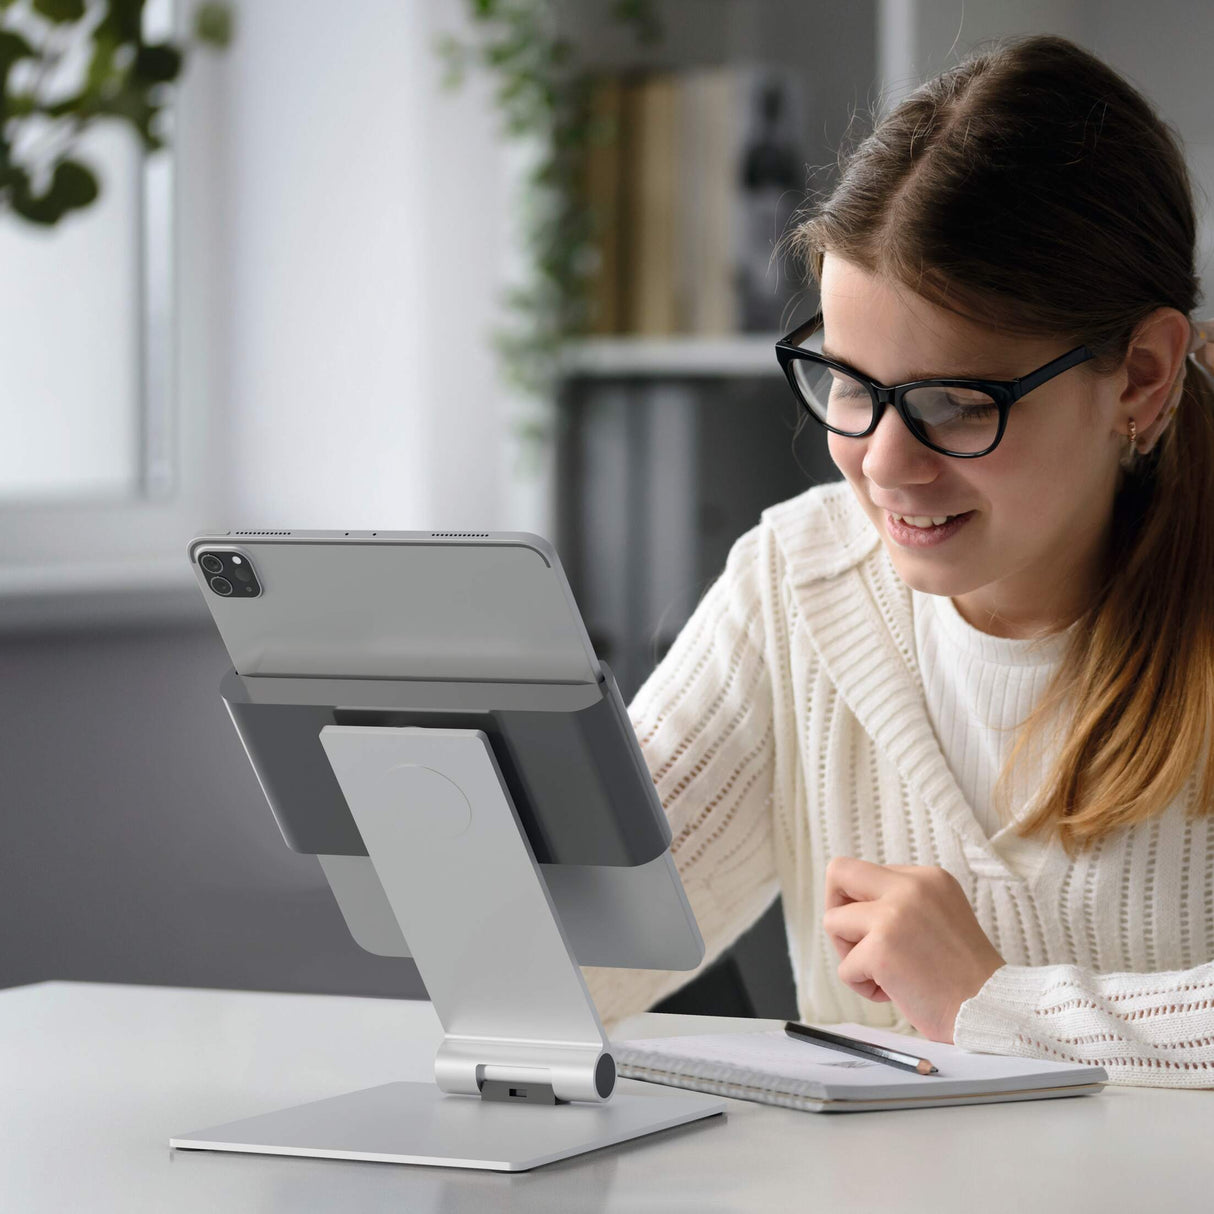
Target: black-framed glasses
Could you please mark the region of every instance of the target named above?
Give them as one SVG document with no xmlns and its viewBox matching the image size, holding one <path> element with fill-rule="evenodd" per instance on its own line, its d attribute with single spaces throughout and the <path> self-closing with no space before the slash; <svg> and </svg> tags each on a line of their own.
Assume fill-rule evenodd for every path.
<svg viewBox="0 0 1214 1214">
<path fill-rule="evenodd" d="M 1026 394 L 1061 373 L 1093 357 L 1087 346 L 1078 346 L 1027 375 L 1010 381 L 960 378 L 935 378 L 888 386 L 880 384 L 855 369 L 821 354 L 822 312 L 777 342 L 776 355 L 798 400 L 805 410 L 828 430 L 846 437 L 866 437 L 875 431 L 887 404 L 892 404 L 913 436 L 935 452 L 958 458 L 975 458 L 991 453 L 1004 435 L 1010 407 Z"/>
</svg>

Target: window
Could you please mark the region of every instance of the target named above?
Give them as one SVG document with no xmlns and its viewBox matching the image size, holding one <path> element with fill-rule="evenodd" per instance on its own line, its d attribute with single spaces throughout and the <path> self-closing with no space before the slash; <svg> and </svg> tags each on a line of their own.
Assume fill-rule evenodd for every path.
<svg viewBox="0 0 1214 1214">
<path fill-rule="evenodd" d="M 166 442 L 171 411 L 171 163 L 165 153 L 146 161 L 130 131 L 115 124 L 92 132 L 82 153 L 103 178 L 103 194 L 93 206 L 46 230 L 8 214 L 0 222 L 0 366 L 4 367 L 0 414 L 0 506 L 105 501 L 164 495 L 172 491 L 173 469 Z"/>
<path fill-rule="evenodd" d="M 190 536 L 215 523 L 222 482 L 212 457 L 219 427 L 212 414 L 218 392 L 211 302 L 216 298 L 215 165 L 207 128 L 218 84 L 214 71 L 195 70 L 177 88 L 169 125 L 169 148 L 146 157 L 125 125 L 106 123 L 91 131 L 81 152 L 102 178 L 102 195 L 90 208 L 69 216 L 56 228 L 40 230 L 7 213 L 0 218 L 0 482 L 0 629 L 200 612 L 201 605 L 184 553 Z M 148 0 L 144 22 L 163 37 L 175 13 L 171 0 Z"/>
</svg>

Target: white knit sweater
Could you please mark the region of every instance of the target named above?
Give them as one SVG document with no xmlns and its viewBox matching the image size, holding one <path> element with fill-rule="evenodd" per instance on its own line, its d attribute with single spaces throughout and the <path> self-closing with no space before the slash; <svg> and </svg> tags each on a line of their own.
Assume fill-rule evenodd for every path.
<svg viewBox="0 0 1214 1214">
<path fill-rule="evenodd" d="M 965 621 L 950 598 L 911 590 L 917 665 L 924 683 L 928 715 L 951 771 L 986 836 L 992 836 L 1005 824 L 993 801 L 993 786 L 1014 745 L 1020 725 L 1044 693 L 1077 624 L 1058 634 L 1038 639 L 1001 638 L 984 633 Z M 1042 733 L 1050 744 L 1045 754 L 1018 756 L 1007 802 L 1018 820 L 1023 817 L 1043 785 L 1048 761 L 1054 757 L 1059 729 Z"/>
<path fill-rule="evenodd" d="M 727 566 L 628 709 L 672 828 L 674 856 L 706 943 L 708 966 L 781 894 L 800 1017 L 810 1022 L 850 1021 L 914 1032 L 892 1003 L 870 1003 L 838 981 L 836 955 L 821 926 L 825 868 L 832 855 L 945 867 L 962 883 L 981 925 L 1006 962 L 959 1011 L 953 1040 L 965 1049 L 1098 1063 L 1119 1083 L 1185 1087 L 1214 1087 L 1214 816 L 1185 819 L 1197 796 L 1197 772 L 1162 816 L 1118 833 L 1071 860 L 1059 845 L 1015 837 L 1013 821 L 987 835 L 953 774 L 933 727 L 918 658 L 912 598 L 846 481 L 820 486 L 769 509 L 731 551 Z M 608 1030 L 622 1017 L 648 1008 L 697 973 L 585 968 L 586 979 Z"/>
</svg>

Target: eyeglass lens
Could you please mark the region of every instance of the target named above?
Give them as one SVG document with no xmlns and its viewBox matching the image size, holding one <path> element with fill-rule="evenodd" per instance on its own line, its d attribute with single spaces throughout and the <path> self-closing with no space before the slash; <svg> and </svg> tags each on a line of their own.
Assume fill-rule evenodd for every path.
<svg viewBox="0 0 1214 1214">
<path fill-rule="evenodd" d="M 1000 417 L 999 405 L 989 394 L 975 389 L 937 385 L 911 389 L 904 394 L 904 404 L 913 424 L 928 441 L 945 451 L 968 454 L 985 450 L 996 440 Z M 871 425 L 876 404 L 866 384 L 838 370 L 810 360 L 797 359 L 792 362 L 793 376 L 805 403 L 831 428 L 845 435 L 855 436 L 864 433 Z"/>
</svg>

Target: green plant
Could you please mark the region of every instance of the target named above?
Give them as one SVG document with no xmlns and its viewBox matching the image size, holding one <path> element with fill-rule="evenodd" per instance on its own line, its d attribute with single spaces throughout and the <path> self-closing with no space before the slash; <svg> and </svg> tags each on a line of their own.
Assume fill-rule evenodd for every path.
<svg viewBox="0 0 1214 1214">
<path fill-rule="evenodd" d="M 143 21 L 144 0 L 0 0 L 0 212 L 8 210 L 32 223 L 51 227 L 71 211 L 87 207 L 98 197 L 101 186 L 94 169 L 75 155 L 81 136 L 99 121 L 114 120 L 127 123 L 137 134 L 145 150 L 156 151 L 165 143 L 159 129 L 168 86 L 180 76 L 186 47 L 170 41 L 146 42 Z M 193 13 L 193 36 L 195 41 L 222 48 L 231 41 L 232 21 L 228 6 L 215 2 L 198 4 Z"/>
<path fill-rule="evenodd" d="M 436 46 L 446 65 L 445 85 L 458 88 L 471 66 L 478 64 L 497 77 L 495 96 L 507 138 L 537 138 L 542 151 L 527 177 L 520 218 L 522 239 L 531 271 L 529 283 L 509 288 L 504 301 L 514 320 L 493 335 L 506 379 L 529 396 L 550 397 L 563 343 L 571 336 L 585 332 L 588 318 L 587 279 L 593 268 L 592 227 L 578 190 L 586 151 L 592 141 L 614 139 L 617 133 L 591 121 L 588 104 L 590 79 L 586 67 L 578 62 L 573 43 L 558 31 L 553 0 L 467 0 L 475 36 L 471 43 L 443 34 Z M 641 43 L 656 43 L 664 34 L 651 0 L 609 0 L 609 16 L 633 30 Z M 531 422 L 537 433 L 520 436 L 537 440 L 544 438 L 542 421 Z"/>
</svg>

